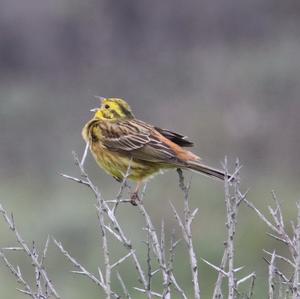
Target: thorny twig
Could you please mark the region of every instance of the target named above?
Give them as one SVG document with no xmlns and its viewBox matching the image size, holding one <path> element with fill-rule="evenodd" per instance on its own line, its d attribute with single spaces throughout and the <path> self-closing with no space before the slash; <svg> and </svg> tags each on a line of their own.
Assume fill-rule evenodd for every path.
<svg viewBox="0 0 300 299">
<path fill-rule="evenodd" d="M 269 294 L 269 299 L 273 299 L 274 297 L 274 291 L 275 287 L 273 281 L 274 281 L 275 271 L 275 251 L 273 251 L 269 265 L 269 269 L 268 284 L 269 288 L 268 286 L 269 291 L 268 296 Z"/>
<path fill-rule="evenodd" d="M 147 249 L 147 260 L 146 258 L 147 264 L 147 274 L 148 280 L 147 289 L 150 293 L 151 289 L 151 282 L 153 274 L 152 273 L 151 262 L 150 243 L 150 229 L 151 228 L 147 227 L 147 240 L 145 242 Z"/>
<path fill-rule="evenodd" d="M 293 298 L 300 298 L 300 289 L 299 285 L 300 275 L 300 203 L 297 203 L 297 224 L 295 228 L 293 225 L 293 230 L 294 236 L 293 240 L 295 244 L 296 253 L 294 257 L 295 266 L 294 269 L 293 289 Z"/>
<path fill-rule="evenodd" d="M 117 267 L 128 258 L 132 258 L 143 286 L 135 289 L 145 294 L 148 299 L 153 297 L 166 298 L 171 298 L 171 285 L 180 294 L 182 298 L 187 299 L 185 293 L 176 281 L 173 269 L 174 253 L 175 248 L 179 241 L 175 241 L 173 233 L 169 253 L 169 257 L 167 261 L 164 224 L 162 221 L 160 239 L 142 200 L 137 204 L 146 221 L 147 239 L 147 264 L 148 268 L 147 275 L 145 275 L 130 241 L 126 236 L 116 216 L 117 207 L 122 203 L 130 203 L 132 200 L 122 198 L 123 192 L 127 186 L 127 179 L 130 174 L 130 166 L 127 170 L 118 193 L 113 200 L 104 201 L 98 189 L 89 178 L 84 168 L 84 163 L 88 150 L 88 143 L 81 162 L 74 153 L 74 158 L 82 176 L 78 178 L 64 174 L 60 174 L 66 178 L 89 187 L 95 195 L 104 257 L 104 273 L 98 268 L 98 277 L 90 272 L 72 257 L 64 248 L 61 243 L 54 239 L 54 243 L 66 257 L 78 269 L 74 273 L 86 276 L 103 289 L 107 299 L 121 297 L 111 289 L 111 281 L 113 269 Z M 243 268 L 234 268 L 234 262 L 235 250 L 234 245 L 238 208 L 242 202 L 255 211 L 272 232 L 267 234 L 288 246 L 291 258 L 267 251 L 263 251 L 272 257 L 270 261 L 266 260 L 269 265 L 269 298 L 274 298 L 275 290 L 275 276 L 279 277 L 282 283 L 288 287 L 292 294 L 294 299 L 300 298 L 300 204 L 297 204 L 298 213 L 296 225 L 292 225 L 293 236 L 287 234 L 281 206 L 274 191 L 272 195 L 276 208 L 268 207 L 271 217 L 271 221 L 262 213 L 246 197 L 247 191 L 243 195 L 239 189 L 239 172 L 241 168 L 237 159 L 235 171 L 228 177 L 227 164 L 226 158 L 224 167 L 225 173 L 225 193 L 227 237 L 223 257 L 219 267 L 203 259 L 202 260 L 218 272 L 218 276 L 213 295 L 213 299 L 222 299 L 222 281 L 225 276 L 228 280 L 228 299 L 237 299 L 239 285 L 251 279 L 250 287 L 247 298 L 251 298 L 253 294 L 254 283 L 256 275 L 252 273 L 237 280 L 236 273 Z M 20 235 L 16 228 L 13 215 L 9 216 L 0 203 L 0 212 L 10 228 L 14 233 L 19 244 L 19 247 L 5 247 L 0 250 L 0 257 L 8 268 L 15 276 L 23 288 L 18 291 L 35 299 L 46 299 L 52 296 L 59 298 L 45 269 L 44 264 L 49 243 L 49 236 L 42 252 L 39 254 L 34 242 L 31 249 Z M 184 194 L 184 214 L 182 219 L 171 202 L 171 206 L 177 221 L 182 231 L 183 238 L 188 248 L 189 258 L 192 275 L 194 298 L 200 299 L 200 290 L 197 260 L 193 244 L 191 226 L 198 209 L 191 211 L 189 204 L 189 192 L 190 184 L 185 185 L 182 171 L 178 168 L 179 185 Z M 35 275 L 35 291 L 23 277 L 20 268 L 11 264 L 4 253 L 4 250 L 16 251 L 20 250 L 25 252 L 30 258 L 34 267 Z M 128 253 L 112 264 L 109 253 L 107 231 L 114 237 L 127 249 Z M 284 261 L 294 269 L 292 279 L 287 278 L 276 266 L 276 259 Z M 163 283 L 163 291 L 160 293 L 152 290 L 151 279 L 158 272 L 162 273 Z M 126 298 L 131 298 L 124 282 L 117 271 L 117 276 Z M 159 269 L 152 271 L 151 250 L 159 265 Z"/>
<path fill-rule="evenodd" d="M 229 188 L 230 188 L 228 178 L 227 162 L 227 158 L 225 158 L 224 168 L 225 174 L 224 188 L 225 190 L 225 199 L 227 220 L 226 225 L 227 230 L 228 234 L 227 236 L 227 240 L 225 244 L 227 253 L 228 265 L 228 299 L 236 299 L 236 291 L 237 287 L 235 274 L 234 267 L 234 258 L 235 254 L 234 244 L 236 228 L 238 208 L 238 204 L 239 198 L 236 191 L 238 187 L 238 181 L 234 182 L 234 196 L 231 196 Z M 237 160 L 237 164 L 236 168 L 239 169 L 239 164 Z M 236 176 L 236 181 L 237 179 L 238 176 Z"/>
<path fill-rule="evenodd" d="M 22 285 L 24 289 L 16 289 L 19 291 L 29 296 L 34 299 L 38 299 L 34 292 L 31 288 L 28 283 L 23 277 L 20 269 L 17 265 L 16 269 L 8 260 L 4 254 L 2 250 L 0 250 L 0 256 L 4 262 L 4 263 L 15 277 L 16 277 L 18 283 Z"/>
<path fill-rule="evenodd" d="M 243 199 L 247 206 L 254 210 L 261 220 L 271 229 L 272 233 L 266 233 L 271 237 L 281 242 L 286 245 L 289 250 L 291 258 L 284 257 L 275 253 L 275 250 L 272 254 L 268 251 L 263 251 L 272 257 L 270 263 L 265 259 L 269 265 L 269 298 L 274 295 L 274 290 L 275 286 L 273 282 L 273 291 L 271 288 L 271 281 L 275 281 L 273 279 L 274 273 L 280 278 L 281 282 L 287 286 L 287 292 L 291 291 L 293 299 L 300 298 L 300 206 L 298 202 L 297 207 L 297 225 L 292 225 L 292 230 L 293 234 L 290 236 L 285 226 L 282 210 L 281 206 L 274 191 L 272 191 L 272 197 L 275 203 L 275 208 L 269 206 L 268 209 L 271 215 L 272 221 L 268 220 L 266 216 L 251 202 L 247 199 Z M 286 262 L 292 267 L 293 271 L 293 275 L 292 280 L 288 279 L 275 265 L 275 258 L 282 260 Z M 270 277 L 272 269 L 273 276 Z M 274 261 L 272 264 L 272 259 Z"/>
<path fill-rule="evenodd" d="M 127 180 L 130 174 L 131 169 L 131 165 L 132 159 L 131 159 L 128 167 L 124 176 L 123 180 L 122 180 L 120 188 L 115 200 L 115 203 L 112 209 L 112 211 L 115 215 L 118 206 L 121 202 L 125 202 L 124 200 L 122 201 L 122 196 L 124 191 L 127 186 L 128 188 L 127 181 Z M 128 201 L 131 202 L 131 200 Z"/>
<path fill-rule="evenodd" d="M 160 243 L 155 229 L 153 225 L 150 217 L 145 208 L 142 201 L 138 205 L 139 208 L 146 221 L 147 232 L 149 235 L 148 245 L 153 247 L 152 248 L 153 252 L 157 259 L 160 266 L 163 277 L 163 285 L 166 286 L 165 293 L 165 297 L 163 298 L 170 298 L 170 290 L 168 284 L 168 277 L 166 264 L 163 255 L 163 251 L 160 245 Z M 148 280 L 148 288 L 151 280 L 151 275 Z"/>
<path fill-rule="evenodd" d="M 121 242 L 126 249 L 131 253 L 130 256 L 132 257 L 141 281 L 146 290 L 147 284 L 147 280 L 136 254 L 133 249 L 131 243 L 125 235 L 117 218 L 116 219 L 115 210 L 119 202 L 119 200 L 117 199 L 114 206 L 115 208 L 111 208 L 107 202 L 103 200 L 101 195 L 97 187 L 93 183 L 90 179 L 85 170 L 82 163 L 79 163 L 79 159 L 75 153 L 73 153 L 75 161 L 78 166 L 80 170 L 82 179 L 79 179 L 75 177 L 63 174 L 60 174 L 66 178 L 82 184 L 89 187 L 93 192 L 96 198 L 97 203 L 98 215 L 101 214 L 101 215 L 105 214 L 108 218 L 111 223 L 112 227 L 111 229 L 107 224 L 99 220 L 103 237 L 103 231 L 107 231 L 111 233 L 117 240 Z M 110 293 L 109 292 L 107 281 L 110 285 L 109 279 L 111 274 L 110 267 L 107 267 L 108 263 L 107 253 L 106 255 L 106 294 Z M 150 299 L 151 297 L 151 293 L 146 291 L 147 298 Z M 118 194 L 121 194 L 122 189 Z M 125 187 L 125 181 L 124 184 Z"/>
<path fill-rule="evenodd" d="M 126 179 L 130 173 L 130 169 L 128 169 L 116 199 L 112 201 L 106 201 L 103 200 L 100 193 L 97 188 L 92 182 L 83 168 L 83 163 L 80 163 L 75 153 L 74 158 L 76 163 L 80 169 L 81 175 L 80 179 L 68 175 L 62 174 L 61 175 L 66 178 L 89 187 L 93 192 L 96 198 L 97 202 L 98 215 L 103 239 L 103 231 L 109 231 L 118 241 L 122 243 L 129 252 L 127 256 L 132 256 L 141 281 L 143 283 L 144 289 L 138 288 L 137 289 L 144 292 L 148 298 L 152 298 L 153 295 L 158 296 L 158 293 L 151 290 L 151 277 L 158 271 L 151 272 L 151 260 L 148 257 L 148 279 L 146 277 L 143 271 L 131 244 L 125 235 L 116 217 L 115 212 L 117 207 L 120 202 L 129 202 L 129 200 L 121 199 L 123 191 L 126 186 Z M 176 280 L 172 266 L 175 246 L 178 244 L 178 241 L 171 244 L 169 267 L 166 261 L 164 238 L 164 230 L 162 225 L 161 239 L 160 242 L 157 234 L 150 217 L 143 204 L 144 191 L 141 195 L 141 201 L 137 204 L 146 221 L 147 231 L 149 235 L 148 244 L 148 248 L 151 247 L 154 255 L 156 257 L 160 267 L 160 272 L 162 273 L 164 290 L 162 294 L 163 298 L 171 298 L 171 291 L 170 287 L 172 283 L 174 287 L 182 297 L 182 298 L 187 299 L 187 297 L 182 289 Z M 107 295 L 109 292 L 109 287 L 106 279 L 110 277 L 112 268 L 117 264 L 110 265 L 108 261 L 108 255 L 106 252 L 105 265 L 107 278 L 102 280 L 102 289 L 105 284 L 105 291 Z M 111 224 L 112 225 L 106 224 L 100 216 L 105 214 L 107 217 Z M 103 277 L 101 270 L 99 268 L 99 276 Z M 111 202 L 114 204 L 112 208 L 108 205 Z M 103 240 L 103 245 L 108 242 Z M 150 258 L 150 253 L 148 249 L 148 256 Z M 104 255 L 106 251 L 104 247 Z M 123 261 L 121 258 L 119 262 Z M 104 238 L 106 238 L 106 233 Z"/>
<path fill-rule="evenodd" d="M 171 266 L 167 264 L 166 260 L 165 243 L 165 239 L 164 224 L 162 221 L 160 243 L 159 238 L 151 219 L 142 201 L 138 205 L 139 208 L 146 221 L 147 232 L 148 232 L 150 237 L 149 240 L 149 245 L 151 245 L 153 254 L 156 258 L 160 268 L 163 278 L 163 295 L 162 293 L 163 298 L 171 298 L 171 291 L 170 287 L 171 283 L 177 291 L 182 297 L 182 298 L 186 299 L 187 297 L 182 289 L 177 282 Z M 173 257 L 175 248 L 178 242 L 174 242 L 171 246 L 170 258 L 171 264 L 173 261 Z M 153 273 L 150 275 L 153 276 Z"/>
<path fill-rule="evenodd" d="M 60 242 L 53 240 L 57 247 L 77 269 L 74 273 L 86 276 L 103 289 L 106 294 L 106 299 L 121 297 L 111 289 L 111 281 L 112 271 L 128 258 L 132 258 L 143 286 L 135 289 L 145 294 L 148 299 L 153 297 L 166 298 L 171 298 L 171 285 L 184 299 L 188 299 L 184 292 L 177 282 L 173 270 L 174 250 L 179 241 L 175 241 L 173 233 L 169 253 L 169 260 L 166 256 L 166 250 L 164 225 L 162 221 L 160 239 L 156 231 L 149 214 L 146 210 L 142 200 L 137 204 L 145 219 L 147 231 L 147 262 L 148 268 L 147 275 L 145 275 L 130 241 L 126 236 L 116 216 L 117 207 L 121 203 L 130 203 L 131 200 L 122 198 L 123 192 L 127 186 L 127 179 L 130 174 L 130 166 L 127 171 L 118 193 L 113 200 L 104 201 L 98 189 L 92 182 L 85 171 L 83 166 L 87 153 L 88 145 L 81 162 L 74 153 L 74 158 L 82 176 L 78 178 L 64 174 L 60 174 L 66 178 L 89 187 L 95 195 L 102 241 L 104 260 L 104 273 L 98 268 L 98 277 L 90 272 L 79 263 L 65 250 Z M 227 162 L 226 158 L 224 166 L 226 175 L 225 184 L 225 198 L 227 217 L 226 227 L 228 232 L 223 257 L 219 267 L 203 259 L 203 261 L 219 272 L 213 295 L 213 299 L 222 299 L 222 281 L 225 276 L 228 280 L 228 298 L 233 299 L 237 298 L 239 285 L 251 279 L 250 287 L 247 298 L 252 298 L 256 274 L 252 273 L 237 280 L 236 273 L 243 268 L 234 268 L 234 259 L 235 253 L 234 244 L 238 207 L 243 201 L 249 207 L 254 210 L 263 221 L 272 231 L 268 235 L 286 244 L 291 254 L 291 258 L 265 251 L 271 258 L 270 262 L 266 260 L 269 265 L 269 298 L 274 298 L 275 290 L 275 274 L 292 294 L 294 299 L 300 298 L 300 205 L 297 204 L 298 213 L 297 224 L 292 226 L 293 232 L 292 237 L 287 233 L 281 207 L 275 193 L 271 192 L 275 203 L 275 208 L 269 207 L 272 222 L 262 213 L 246 197 L 247 191 L 243 195 L 239 189 L 239 172 L 241 168 L 237 160 L 235 172 L 228 179 Z M 20 246 L 16 247 L 7 247 L 0 249 L 0 256 L 5 264 L 16 277 L 18 281 L 24 288 L 18 290 L 34 299 L 46 299 L 52 296 L 59 298 L 48 276 L 43 264 L 47 253 L 49 237 L 46 242 L 43 251 L 39 254 L 35 245 L 30 249 L 18 232 L 15 226 L 13 215 L 9 216 L 0 204 L 0 211 L 9 227 L 13 231 Z M 193 282 L 194 298 L 199 299 L 200 295 L 197 260 L 193 246 L 191 227 L 192 222 L 198 210 L 191 211 L 189 205 L 189 190 L 190 184 L 185 185 L 182 172 L 179 168 L 179 185 L 184 194 L 184 215 L 182 220 L 174 206 L 170 203 L 176 219 L 182 231 L 183 238 L 188 249 Z M 21 249 L 31 258 L 35 271 L 35 291 L 23 278 L 20 268 L 12 265 L 4 254 L 4 250 L 16 251 Z M 127 249 L 127 254 L 115 262 L 111 262 L 109 254 L 107 231 Z M 284 261 L 294 269 L 293 278 L 288 278 L 277 268 L 275 262 L 276 258 Z M 163 283 L 163 289 L 162 293 L 151 290 L 151 278 L 158 272 L 162 273 Z M 131 298 L 124 282 L 117 271 L 117 277 L 121 285 L 125 298 Z M 158 270 L 152 271 L 150 248 L 159 265 Z"/>
<path fill-rule="evenodd" d="M 181 219 L 172 203 L 170 203 L 176 218 L 180 227 L 181 227 L 183 236 L 187 246 L 189 254 L 189 258 L 192 275 L 192 278 L 194 294 L 195 299 L 200 299 L 201 296 L 200 291 L 199 278 L 198 269 L 198 265 L 192 239 L 192 230 L 191 228 L 192 222 L 198 210 L 198 208 L 191 212 L 189 205 L 189 193 L 190 185 L 185 185 L 184 181 L 184 177 L 181 169 L 177 169 L 178 174 L 179 178 L 179 185 L 184 194 L 184 217 L 183 222 Z"/>
<path fill-rule="evenodd" d="M 34 244 L 33 245 L 33 249 L 30 249 L 26 242 L 21 236 L 16 226 L 13 215 L 9 216 L 7 212 L 0 203 L 0 212 L 2 215 L 9 228 L 14 234 L 19 245 L 18 251 L 21 247 L 30 259 L 33 266 L 34 266 L 36 287 L 36 293 L 31 289 L 28 284 L 22 276 L 20 268 L 18 266 L 15 268 L 10 264 L 8 260 L 2 251 L 0 251 L 0 256 L 5 264 L 18 279 L 18 280 L 25 288 L 25 290 L 18 289 L 19 291 L 32 297 L 33 298 L 42 299 L 46 299 L 53 295 L 56 298 L 60 298 L 51 281 L 46 270 L 44 265 L 44 261 L 46 256 L 49 240 L 47 239 L 44 249 L 42 253 L 41 259 L 38 253 Z M 15 247 L 12 247 L 12 251 L 16 249 Z M 43 283 L 45 286 L 43 289 Z"/>
<path fill-rule="evenodd" d="M 81 167 L 84 167 L 84 165 L 88 152 L 89 147 L 89 143 L 86 143 L 85 149 L 80 163 Z"/>
<path fill-rule="evenodd" d="M 217 281 L 216 281 L 214 290 L 213 295 L 213 299 L 221 299 L 223 298 L 222 289 L 222 282 L 224 277 L 226 276 L 222 271 L 218 271 L 218 276 Z M 225 248 L 223 256 L 219 268 L 224 271 L 224 269 L 227 263 L 227 256 L 228 258 L 227 252 L 227 248 Z M 227 274 L 226 272 L 225 274 Z"/>
<path fill-rule="evenodd" d="M 71 272 L 73 273 L 86 276 L 87 277 L 92 281 L 102 288 L 106 293 L 107 295 L 107 288 L 105 280 L 102 275 L 102 274 L 99 268 L 99 273 L 100 278 L 98 278 L 93 274 L 90 272 L 83 266 L 73 257 L 69 254 L 69 253 L 63 246 L 60 242 L 53 238 L 54 243 L 63 254 L 73 265 L 77 270 Z M 111 294 L 116 298 L 120 298 L 118 295 L 111 291 L 110 292 L 109 294 Z"/>
<path fill-rule="evenodd" d="M 102 207 L 103 205 L 102 201 L 100 197 L 97 197 L 97 205 L 99 224 L 102 240 L 102 246 L 104 258 L 105 270 L 105 288 L 104 290 L 108 299 L 110 299 L 111 293 L 111 273 L 112 267 L 111 267 L 109 254 L 108 243 L 105 225 L 104 220 L 104 216 L 103 214 L 104 212 Z"/>
<path fill-rule="evenodd" d="M 241 167 L 237 158 L 235 170 L 231 176 L 228 175 L 227 157 L 225 160 L 223 166 L 225 174 L 224 187 L 225 193 L 226 219 L 227 240 L 224 242 L 225 248 L 220 266 L 217 266 L 203 259 L 202 260 L 218 272 L 218 276 L 213 293 L 213 299 L 223 299 L 222 286 L 224 276 L 228 279 L 228 299 L 236 299 L 238 295 L 238 288 L 241 283 L 251 280 L 250 289 L 248 295 L 250 299 L 253 294 L 254 282 L 256 276 L 254 272 L 237 280 L 236 273 L 244 267 L 236 268 L 234 266 L 235 250 L 234 245 L 238 211 L 239 206 L 245 199 L 248 191 L 243 194 L 239 191 L 239 172 Z"/>
<path fill-rule="evenodd" d="M 120 274 L 119 273 L 118 271 L 117 273 L 117 277 L 119 281 L 125 296 L 127 299 L 131 299 L 131 297 L 123 280 Z"/>
</svg>

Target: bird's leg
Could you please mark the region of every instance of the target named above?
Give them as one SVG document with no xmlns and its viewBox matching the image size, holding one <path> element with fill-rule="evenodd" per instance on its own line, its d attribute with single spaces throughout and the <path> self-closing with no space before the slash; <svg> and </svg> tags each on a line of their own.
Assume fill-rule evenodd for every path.
<svg viewBox="0 0 300 299">
<path fill-rule="evenodd" d="M 139 195 L 139 191 L 142 185 L 142 181 L 139 181 L 136 186 L 135 190 L 134 191 L 131 195 L 130 200 L 131 198 L 131 204 L 135 206 L 137 206 L 137 202 L 140 201 Z"/>
</svg>

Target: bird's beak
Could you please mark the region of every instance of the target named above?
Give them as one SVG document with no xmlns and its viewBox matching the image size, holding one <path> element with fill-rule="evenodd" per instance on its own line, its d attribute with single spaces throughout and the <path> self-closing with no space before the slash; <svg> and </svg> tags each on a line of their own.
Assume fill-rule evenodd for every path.
<svg viewBox="0 0 300 299">
<path fill-rule="evenodd" d="M 95 112 L 99 109 L 98 108 L 94 108 L 89 111 L 91 112 Z"/>
</svg>

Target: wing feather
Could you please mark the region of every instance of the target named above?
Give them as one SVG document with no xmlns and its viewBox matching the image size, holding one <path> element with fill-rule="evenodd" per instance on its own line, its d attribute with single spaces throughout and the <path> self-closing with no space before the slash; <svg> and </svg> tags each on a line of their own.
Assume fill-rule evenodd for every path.
<svg viewBox="0 0 300 299">
<path fill-rule="evenodd" d="M 176 132 L 171 131 L 166 129 L 158 128 L 160 127 L 155 127 L 156 130 L 165 137 L 178 145 L 184 147 L 192 147 L 194 144 L 187 139 L 187 136 L 182 135 Z"/>
<path fill-rule="evenodd" d="M 155 131 L 153 127 L 144 123 L 140 125 L 137 121 L 133 124 L 128 121 L 124 121 L 118 123 L 112 124 L 102 131 L 103 133 L 103 138 L 101 141 L 108 149 L 129 154 L 134 158 L 146 161 L 157 162 L 164 162 L 168 161 L 172 162 L 177 161 L 176 155 L 170 146 L 159 140 L 158 136 L 155 136 Z"/>
</svg>

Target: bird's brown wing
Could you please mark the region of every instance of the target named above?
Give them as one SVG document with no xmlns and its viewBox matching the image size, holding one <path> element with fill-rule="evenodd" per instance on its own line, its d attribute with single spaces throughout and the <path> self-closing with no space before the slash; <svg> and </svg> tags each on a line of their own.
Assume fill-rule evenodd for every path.
<svg viewBox="0 0 300 299">
<path fill-rule="evenodd" d="M 188 138 L 188 137 L 173 131 L 166 129 L 161 128 L 154 126 L 152 126 L 142 121 L 135 119 L 134 118 L 133 123 L 137 124 L 142 127 L 146 127 L 156 131 L 166 138 L 178 145 L 182 147 L 192 147 L 194 144 L 186 138 Z"/>
<path fill-rule="evenodd" d="M 146 161 L 157 162 L 174 162 L 178 160 L 176 154 L 170 146 L 164 142 L 160 140 L 158 134 L 153 127 L 144 123 L 140 123 L 130 120 L 108 125 L 102 132 L 101 143 L 110 150 L 128 154 L 134 158 Z"/>
<path fill-rule="evenodd" d="M 193 147 L 194 144 L 187 139 L 187 136 L 182 135 L 176 132 L 171 131 L 166 129 L 158 128 L 160 127 L 155 127 L 156 131 L 157 131 L 165 137 L 178 145 L 184 147 Z"/>
</svg>

